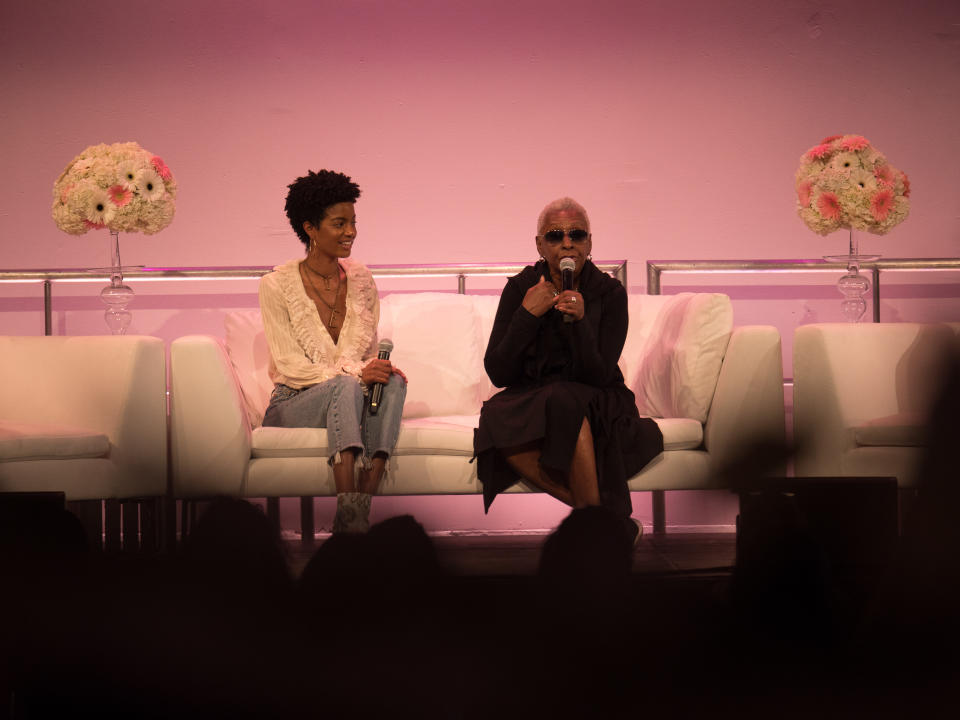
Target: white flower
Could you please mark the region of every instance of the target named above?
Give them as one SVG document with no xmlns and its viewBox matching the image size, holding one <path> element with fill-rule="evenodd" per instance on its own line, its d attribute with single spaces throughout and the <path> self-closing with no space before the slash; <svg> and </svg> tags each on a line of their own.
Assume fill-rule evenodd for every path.
<svg viewBox="0 0 960 720">
<path fill-rule="evenodd" d="M 112 221 L 115 214 L 115 207 L 106 191 L 96 186 L 91 186 L 81 190 L 81 196 L 83 203 L 85 219 L 94 225 L 101 226 L 107 225 Z"/>
<path fill-rule="evenodd" d="M 137 173 L 136 182 L 140 196 L 149 201 L 155 201 L 161 199 L 165 193 L 165 189 L 163 180 L 157 172 L 151 168 L 144 168 Z"/>
<path fill-rule="evenodd" d="M 137 178 L 139 169 L 135 162 L 124 162 L 117 168 L 118 176 L 118 183 L 128 190 L 135 192 L 138 190 Z"/>
<path fill-rule="evenodd" d="M 90 157 L 80 157 L 74 162 L 72 171 L 76 173 L 82 174 L 89 170 L 94 164 L 94 159 Z"/>
<path fill-rule="evenodd" d="M 849 173 L 862 168 L 860 157 L 856 153 L 850 152 L 840 152 L 830 162 L 829 167 L 837 171 Z"/>
<path fill-rule="evenodd" d="M 850 187 L 861 192 L 872 195 L 877 189 L 877 182 L 873 173 L 866 170 L 858 169 L 851 173 L 850 180 Z"/>
</svg>

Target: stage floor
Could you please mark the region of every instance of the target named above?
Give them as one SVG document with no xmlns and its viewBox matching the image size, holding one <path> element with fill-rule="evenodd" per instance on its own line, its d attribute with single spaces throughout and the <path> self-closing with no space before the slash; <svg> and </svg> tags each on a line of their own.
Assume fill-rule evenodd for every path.
<svg viewBox="0 0 960 720">
<path fill-rule="evenodd" d="M 450 575 L 474 577 L 497 576 L 526 576 L 535 574 L 542 546 L 547 536 L 543 534 L 505 535 L 441 535 L 432 537 L 440 562 Z M 735 533 L 669 533 L 658 537 L 648 533 L 640 541 L 634 552 L 633 571 L 635 575 L 727 575 L 731 572 L 735 557 Z M 286 540 L 292 571 L 298 576 L 316 549 L 328 536 L 319 534 L 313 544 L 304 544 L 297 536 Z"/>
</svg>

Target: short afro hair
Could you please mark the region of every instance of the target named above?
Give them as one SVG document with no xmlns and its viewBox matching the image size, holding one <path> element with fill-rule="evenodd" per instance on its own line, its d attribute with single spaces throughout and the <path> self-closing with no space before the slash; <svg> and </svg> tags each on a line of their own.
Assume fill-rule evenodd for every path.
<svg viewBox="0 0 960 720">
<path fill-rule="evenodd" d="M 309 248 L 310 240 L 303 226 L 306 221 L 318 227 L 325 216 L 327 210 L 330 206 L 345 202 L 355 203 L 361 193 L 359 186 L 344 174 L 327 170 L 320 170 L 317 172 L 309 171 L 306 176 L 300 177 L 288 186 L 289 190 L 285 203 L 285 211 L 292 227 L 301 241 Z"/>
</svg>

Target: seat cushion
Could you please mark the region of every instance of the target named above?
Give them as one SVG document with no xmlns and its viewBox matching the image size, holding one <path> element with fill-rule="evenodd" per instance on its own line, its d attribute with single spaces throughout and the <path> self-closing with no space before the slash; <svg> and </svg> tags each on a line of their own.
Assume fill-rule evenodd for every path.
<svg viewBox="0 0 960 720">
<path fill-rule="evenodd" d="M 479 415 L 462 416 L 443 416 L 432 418 L 411 418 L 403 421 L 394 454 L 398 456 L 407 455 L 436 455 L 473 457 L 473 432 L 478 422 Z M 326 429 L 302 428 L 260 427 L 252 432 L 251 455 L 256 458 L 312 457 L 327 457 L 331 454 Z"/>
<path fill-rule="evenodd" d="M 875 419 L 862 424 L 854 429 L 854 439 L 857 446 L 874 447 L 919 447 L 927 445 L 927 431 L 922 418 L 918 413 L 906 412 Z"/>
<path fill-rule="evenodd" d="M 103 433 L 75 427 L 59 425 L 27 424 L 0 422 L 0 461 L 58 459 L 92 458 L 105 457 L 110 453 L 110 439 Z"/>
</svg>

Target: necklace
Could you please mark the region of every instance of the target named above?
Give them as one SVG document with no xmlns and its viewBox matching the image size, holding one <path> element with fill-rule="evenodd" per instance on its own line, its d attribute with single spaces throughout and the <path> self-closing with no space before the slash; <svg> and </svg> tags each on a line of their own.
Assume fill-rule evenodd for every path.
<svg viewBox="0 0 960 720">
<path fill-rule="evenodd" d="M 331 278 L 336 275 L 338 282 L 338 289 L 339 291 L 340 271 L 340 266 L 338 261 L 335 272 L 328 275 L 321 274 L 309 266 L 305 259 L 303 265 L 311 272 L 324 280 L 325 290 L 328 291 L 331 289 Z"/>
<path fill-rule="evenodd" d="M 317 297 L 330 311 L 329 321 L 326 323 L 329 328 L 335 328 L 340 326 L 340 321 L 338 316 L 342 314 L 336 307 L 339 301 L 342 284 L 340 277 L 340 266 L 338 262 L 336 271 L 337 281 L 336 291 L 333 304 L 329 303 L 321 294 L 319 289 L 314 282 L 308 270 L 313 272 L 305 262 L 302 264 L 306 267 L 303 272 L 311 286 L 314 290 Z M 326 276 L 316 273 L 326 281 L 326 290 L 330 290 L 329 281 L 330 276 Z"/>
</svg>

